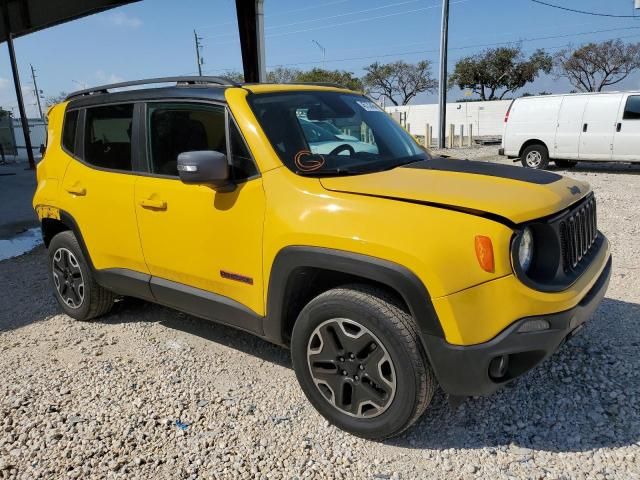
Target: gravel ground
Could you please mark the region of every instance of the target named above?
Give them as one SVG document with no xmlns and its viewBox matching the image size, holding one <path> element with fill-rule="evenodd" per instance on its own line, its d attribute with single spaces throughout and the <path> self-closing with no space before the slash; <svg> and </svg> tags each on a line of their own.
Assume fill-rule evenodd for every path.
<svg viewBox="0 0 640 480">
<path fill-rule="evenodd" d="M 379 443 L 358 439 L 328 425 L 307 402 L 296 382 L 287 351 L 240 332 L 131 299 L 118 303 L 112 314 L 92 323 L 78 323 L 59 312 L 46 281 L 44 248 L 0 263 L 0 283 L 4 291 L 0 306 L 0 478 L 135 478 L 139 479 L 214 478 L 427 478 L 460 479 L 554 478 L 640 479 L 640 241 L 640 168 L 602 167 L 574 169 L 566 174 L 589 181 L 598 193 L 600 227 L 612 241 L 616 263 L 608 295 L 586 329 L 544 364 L 491 397 L 469 399 L 455 410 L 450 408 L 443 393 L 437 393 L 430 408 L 415 426 L 399 438 Z M 457 151 L 457 155 L 488 159 L 494 158 L 496 147 Z"/>
</svg>

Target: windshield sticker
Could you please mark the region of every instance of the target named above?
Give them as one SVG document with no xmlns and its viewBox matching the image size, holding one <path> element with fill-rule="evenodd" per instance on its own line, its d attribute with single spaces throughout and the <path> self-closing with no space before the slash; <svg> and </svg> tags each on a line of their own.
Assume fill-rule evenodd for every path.
<svg viewBox="0 0 640 480">
<path fill-rule="evenodd" d="M 362 107 L 365 111 L 374 112 L 381 112 L 382 110 L 374 103 L 370 101 L 364 101 L 356 100 L 356 103 Z"/>
<path fill-rule="evenodd" d="M 308 150 L 300 150 L 295 156 L 294 160 L 295 164 L 301 171 L 308 172 L 314 171 L 319 169 L 323 167 L 325 163 L 325 160 L 323 156 L 318 154 L 314 154 Z"/>
</svg>

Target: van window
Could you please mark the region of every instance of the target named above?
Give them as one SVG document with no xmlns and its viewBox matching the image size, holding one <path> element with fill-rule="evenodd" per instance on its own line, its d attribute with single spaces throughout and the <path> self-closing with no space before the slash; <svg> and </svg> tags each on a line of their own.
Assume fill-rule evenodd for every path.
<svg viewBox="0 0 640 480">
<path fill-rule="evenodd" d="M 629 96 L 627 100 L 623 117 L 624 120 L 640 120 L 640 95 L 635 95 L 633 96 Z"/>
<path fill-rule="evenodd" d="M 132 149 L 131 138 L 133 114 L 133 104 L 123 104 L 88 108 L 86 112 L 84 161 L 97 167 L 127 171 L 132 171 Z"/>
<path fill-rule="evenodd" d="M 66 112 L 63 124 L 62 145 L 65 150 L 71 154 L 75 154 L 75 148 L 76 132 L 79 112 L 79 110 L 72 111 Z"/>
</svg>

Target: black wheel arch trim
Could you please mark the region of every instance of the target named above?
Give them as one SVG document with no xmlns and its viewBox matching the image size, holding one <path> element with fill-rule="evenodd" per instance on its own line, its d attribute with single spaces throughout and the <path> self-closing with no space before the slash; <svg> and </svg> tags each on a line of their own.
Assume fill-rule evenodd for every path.
<svg viewBox="0 0 640 480">
<path fill-rule="evenodd" d="M 277 344 L 284 345 L 288 342 L 284 336 L 286 317 L 287 294 L 291 286 L 292 274 L 298 268 L 314 268 L 352 275 L 382 284 L 394 290 L 401 295 L 415 319 L 422 334 L 445 338 L 426 286 L 413 272 L 401 265 L 375 257 L 339 250 L 320 247 L 302 246 L 288 246 L 279 251 L 274 260 L 268 285 L 267 300 L 267 314 L 264 324 L 264 337 Z"/>
</svg>

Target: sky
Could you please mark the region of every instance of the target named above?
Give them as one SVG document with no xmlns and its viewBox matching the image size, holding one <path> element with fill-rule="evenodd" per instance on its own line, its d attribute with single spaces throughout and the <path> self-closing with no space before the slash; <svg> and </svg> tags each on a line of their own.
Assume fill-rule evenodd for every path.
<svg viewBox="0 0 640 480">
<path fill-rule="evenodd" d="M 36 69 L 38 87 L 48 97 L 90 86 L 121 81 L 161 76 L 190 75 L 197 73 L 194 43 L 194 28 L 203 39 L 204 74 L 217 75 L 232 70 L 241 71 L 241 58 L 236 23 L 234 0 L 144 0 L 137 3 L 58 26 L 17 39 L 15 45 L 28 115 L 37 116 L 30 64 Z M 432 74 L 437 78 L 438 70 L 441 0 L 265 0 L 266 55 L 268 68 L 279 66 L 306 69 L 314 66 L 347 70 L 362 76 L 364 67 L 375 61 L 389 62 L 401 59 L 411 63 L 426 59 L 432 62 Z M 587 42 L 620 38 L 628 42 L 640 42 L 640 10 L 635 11 L 639 18 L 620 18 L 586 15 L 558 10 L 526 0 L 450 0 L 449 67 L 450 73 L 457 59 L 496 46 L 521 44 L 526 54 L 542 47 L 552 54 L 568 45 L 577 46 Z M 570 8 L 615 15 L 634 15 L 633 0 L 546 0 Z M 6 45 L 0 46 L 0 106 L 18 114 Z M 566 92 L 573 88 L 564 80 L 545 75 L 517 93 Z M 640 73 L 619 84 L 614 89 L 640 89 Z M 413 103 L 435 103 L 437 95 L 425 93 L 418 96 Z M 456 88 L 449 91 L 450 102 L 465 97 L 464 93 Z M 322 52 L 315 42 L 325 48 L 324 62 Z"/>
</svg>

